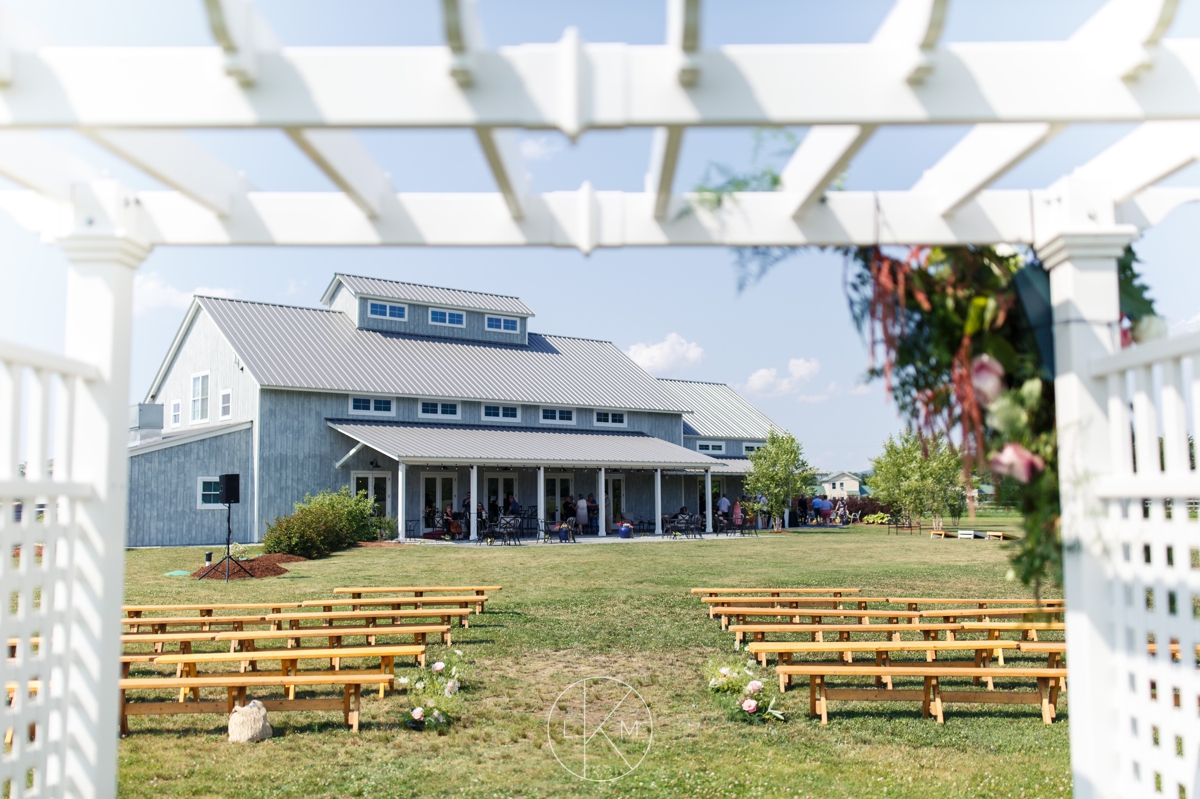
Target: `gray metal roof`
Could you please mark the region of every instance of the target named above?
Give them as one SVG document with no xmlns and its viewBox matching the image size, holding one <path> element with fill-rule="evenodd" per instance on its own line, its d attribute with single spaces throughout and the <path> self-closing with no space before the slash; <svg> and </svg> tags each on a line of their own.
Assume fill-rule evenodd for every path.
<svg viewBox="0 0 1200 799">
<path fill-rule="evenodd" d="M 765 440 L 772 427 L 781 433 L 784 429 L 777 425 L 753 405 L 726 384 L 665 379 L 658 379 L 661 384 L 673 392 L 678 401 L 694 412 L 685 419 L 685 435 L 716 438 Z"/>
<path fill-rule="evenodd" d="M 544 430 L 531 428 L 498 428 L 488 425 L 453 425 L 330 419 L 329 426 L 391 458 L 405 462 L 459 464 L 473 463 L 520 466 L 666 468 L 714 468 L 719 462 L 702 454 L 641 433 Z"/>
<path fill-rule="evenodd" d="M 714 466 L 712 470 L 714 475 L 744 475 L 750 472 L 752 464 L 749 458 L 714 458 L 718 465 Z"/>
<path fill-rule="evenodd" d="M 527 346 L 420 337 L 360 329 L 342 312 L 198 296 L 197 302 L 211 317 L 255 379 L 262 386 L 470 400 L 494 400 L 524 403 L 680 413 L 689 410 L 670 390 L 639 367 L 611 342 L 529 334 Z"/>
<path fill-rule="evenodd" d="M 321 299 L 326 306 L 331 301 L 334 287 L 340 280 L 353 294 L 408 301 L 428 305 L 480 311 L 491 311 L 525 317 L 534 316 L 534 312 L 517 297 L 424 285 L 337 273 Z"/>
</svg>

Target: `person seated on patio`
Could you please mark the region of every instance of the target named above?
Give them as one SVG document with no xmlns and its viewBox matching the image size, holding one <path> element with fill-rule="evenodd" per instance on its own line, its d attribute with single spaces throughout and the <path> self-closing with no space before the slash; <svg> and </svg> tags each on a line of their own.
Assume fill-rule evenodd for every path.
<svg viewBox="0 0 1200 799">
<path fill-rule="evenodd" d="M 688 507 L 682 506 L 679 511 L 677 515 L 681 516 L 685 516 L 689 515 Z"/>
<path fill-rule="evenodd" d="M 521 507 L 515 497 L 511 496 L 509 498 L 508 513 L 512 516 L 520 516 Z"/>
<path fill-rule="evenodd" d="M 741 525 L 743 521 L 743 513 L 740 501 L 735 501 L 732 506 L 732 523 L 735 525 Z"/>
<path fill-rule="evenodd" d="M 451 534 L 453 522 L 454 524 L 452 505 L 448 502 L 443 509 L 441 520 L 443 531 L 448 537 Z"/>
<path fill-rule="evenodd" d="M 486 526 L 488 519 L 486 511 L 482 502 L 478 502 L 476 511 L 478 527 L 481 529 Z"/>
<path fill-rule="evenodd" d="M 576 505 L 576 516 L 577 524 L 582 528 L 587 527 L 589 522 L 588 504 L 582 493 L 580 493 Z"/>
<path fill-rule="evenodd" d="M 426 528 L 434 528 L 437 514 L 436 510 L 432 501 L 427 501 L 423 514 Z"/>
</svg>

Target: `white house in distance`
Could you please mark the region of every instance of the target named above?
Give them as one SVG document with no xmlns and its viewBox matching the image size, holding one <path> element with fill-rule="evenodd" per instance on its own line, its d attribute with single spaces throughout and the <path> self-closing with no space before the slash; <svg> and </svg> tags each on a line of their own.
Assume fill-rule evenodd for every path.
<svg viewBox="0 0 1200 799">
<path fill-rule="evenodd" d="M 822 476 L 820 480 L 824 494 L 831 498 L 860 497 L 864 492 L 861 485 L 861 478 L 856 474 L 844 471 Z"/>
</svg>

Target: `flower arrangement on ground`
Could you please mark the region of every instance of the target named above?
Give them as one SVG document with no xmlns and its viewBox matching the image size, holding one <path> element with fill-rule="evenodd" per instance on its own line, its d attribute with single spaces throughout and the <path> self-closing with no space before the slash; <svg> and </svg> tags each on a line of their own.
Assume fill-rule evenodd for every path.
<svg viewBox="0 0 1200 799">
<path fill-rule="evenodd" d="M 397 686 L 405 692 L 406 704 L 404 726 L 417 731 L 432 730 L 443 733 L 462 718 L 463 712 L 461 692 L 466 682 L 466 664 L 461 650 L 451 650 L 437 659 L 417 676 L 397 678 Z"/>
<path fill-rule="evenodd" d="M 715 694 L 736 697 L 727 707 L 730 720 L 751 724 L 781 723 L 786 721 L 784 714 L 776 707 L 779 698 L 770 681 L 763 683 L 758 672 L 758 666 L 754 660 L 748 660 L 744 663 L 717 663 L 709 661 L 707 671 L 709 691 Z"/>
</svg>

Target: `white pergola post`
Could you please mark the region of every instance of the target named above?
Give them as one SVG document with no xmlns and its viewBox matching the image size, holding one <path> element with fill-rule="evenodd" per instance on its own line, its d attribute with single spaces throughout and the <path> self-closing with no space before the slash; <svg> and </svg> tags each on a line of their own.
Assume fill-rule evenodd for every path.
<svg viewBox="0 0 1200 799">
<path fill-rule="evenodd" d="M 398 537 L 401 541 L 406 540 L 406 467 L 403 461 L 398 461 L 397 472 L 397 505 Z"/>
<path fill-rule="evenodd" d="M 705 469 L 705 490 L 706 522 L 706 532 L 713 533 L 713 511 L 711 473 L 711 469 Z"/>
<path fill-rule="evenodd" d="M 79 532 L 69 556 L 75 577 L 69 588 L 68 640 L 71 653 L 66 681 L 67 704 L 65 725 L 66 747 L 62 764 L 66 796 L 114 797 L 117 788 L 118 694 L 121 625 L 128 488 L 126 419 L 129 399 L 132 287 L 134 272 L 151 250 L 140 242 L 115 236 L 72 236 L 59 242 L 70 263 L 67 280 L 65 355 L 99 368 L 100 380 L 84 384 L 75 396 L 73 447 L 69 455 L 73 480 L 93 485 L 94 495 L 75 504 Z"/>
<path fill-rule="evenodd" d="M 547 520 L 547 511 L 545 487 L 545 466 L 539 466 L 537 473 L 538 486 L 537 490 L 538 512 L 540 516 L 538 527 L 539 532 L 545 528 L 544 522 Z"/>
<path fill-rule="evenodd" d="M 598 534 L 601 536 L 607 536 L 607 531 L 605 521 L 605 471 L 604 467 L 600 467 L 598 473 L 597 501 L 598 505 Z"/>
<path fill-rule="evenodd" d="M 1117 556 L 1103 541 L 1102 520 L 1094 510 L 1103 506 L 1095 496 L 1095 478 L 1111 471 L 1106 389 L 1103 382 L 1092 378 L 1088 370 L 1093 360 L 1112 353 L 1117 346 L 1119 311 L 1116 261 L 1131 238 L 1131 231 L 1061 235 L 1039 250 L 1049 272 L 1054 321 L 1056 373 L 1055 384 L 1065 590 L 1067 600 L 1066 629 L 1072 698 L 1070 731 L 1074 793 L 1078 797 L 1116 797 L 1124 794 L 1120 786 L 1128 776 L 1118 774 L 1117 730 L 1131 722 L 1117 718 L 1116 691 L 1129 689 L 1114 672 L 1114 636 L 1112 606 L 1117 594 L 1108 562 Z M 1143 787 L 1154 777 L 1145 773 Z"/>
<path fill-rule="evenodd" d="M 655 471 L 655 533 L 659 535 L 663 534 L 662 521 L 662 469 L 658 467 Z"/>
<path fill-rule="evenodd" d="M 470 501 L 468 511 L 470 515 L 470 540 L 478 540 L 478 517 L 475 506 L 479 502 L 478 495 L 478 466 L 473 463 L 470 467 Z"/>
</svg>

